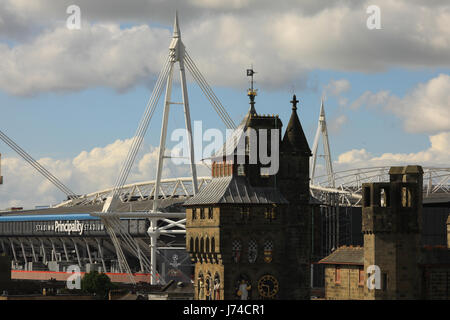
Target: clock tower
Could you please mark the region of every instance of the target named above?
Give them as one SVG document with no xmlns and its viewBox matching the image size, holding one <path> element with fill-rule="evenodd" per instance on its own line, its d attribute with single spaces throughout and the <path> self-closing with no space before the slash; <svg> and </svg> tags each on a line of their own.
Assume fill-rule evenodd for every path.
<svg viewBox="0 0 450 320">
<path fill-rule="evenodd" d="M 302 167 L 309 163 L 309 149 L 296 113 L 296 106 L 298 102 L 294 96 L 294 108 L 285 136 L 281 139 L 282 123 L 278 116 L 262 115 L 257 114 L 255 108 L 256 91 L 252 88 L 247 92 L 250 99 L 250 108 L 240 125 L 223 147 L 212 159 L 212 181 L 196 195 L 185 202 L 186 212 L 186 247 L 195 266 L 194 283 L 195 292 L 194 297 L 199 300 L 296 299 L 309 299 L 309 240 L 308 208 L 309 194 L 308 167 Z M 271 163 L 267 164 L 267 155 L 270 155 Z M 254 70 L 248 70 L 247 74 L 252 76 Z M 290 161 L 292 166 L 286 166 L 285 161 Z M 299 145 L 306 143 L 306 147 Z"/>
</svg>

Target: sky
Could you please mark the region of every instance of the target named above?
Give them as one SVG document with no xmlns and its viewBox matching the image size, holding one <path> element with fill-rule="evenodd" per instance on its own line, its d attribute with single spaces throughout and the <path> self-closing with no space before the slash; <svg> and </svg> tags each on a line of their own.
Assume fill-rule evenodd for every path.
<svg viewBox="0 0 450 320">
<path fill-rule="evenodd" d="M 168 51 L 175 12 L 178 11 L 182 40 L 188 52 L 234 121 L 238 124 L 249 108 L 246 92 L 249 86 L 246 70 L 253 65 L 257 89 L 256 109 L 259 114 L 278 114 L 285 126 L 290 118 L 292 94 L 300 100 L 298 113 L 311 147 L 317 126 L 321 98 L 324 97 L 333 164 L 336 171 L 364 167 L 415 164 L 448 168 L 450 159 L 450 3 L 446 0 L 397 0 L 363 1 L 359 0 L 315 1 L 218 0 L 150 1 L 89 0 L 51 1 L 0 0 L 0 129 L 76 193 L 82 194 L 113 186 Z M 4 143 L 0 141 L 1 170 L 5 183 L 0 186 L 0 208 L 19 206 L 29 208 L 61 202 L 66 196 L 41 176 Z M 155 177 L 162 112 L 161 98 L 127 183 L 151 180 Z M 201 121 L 202 129 L 215 128 L 224 131 L 225 126 L 188 73 L 188 90 L 192 121 Z M 183 113 L 174 106 L 170 113 L 168 149 L 174 148 L 176 142 L 170 140 L 170 133 L 184 126 Z M 163 177 L 189 176 L 188 166 L 177 166 L 168 161 Z M 80 9 L 80 29 L 68 29 L 67 22 L 74 12 L 66 10 L 75 3 Z M 375 17 L 368 8 L 372 4 L 379 8 L 379 28 L 369 28 Z M 176 102 L 181 100 L 178 76 L 176 72 L 173 97 Z M 199 166 L 199 175 L 209 175 L 209 169 Z"/>
</svg>

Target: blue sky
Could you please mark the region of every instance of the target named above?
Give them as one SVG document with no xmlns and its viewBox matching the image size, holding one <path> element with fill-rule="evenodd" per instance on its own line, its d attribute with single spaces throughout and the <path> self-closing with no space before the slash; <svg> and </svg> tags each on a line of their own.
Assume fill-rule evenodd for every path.
<svg viewBox="0 0 450 320">
<path fill-rule="evenodd" d="M 125 139 L 133 136 L 148 99 L 153 88 L 140 85 L 121 93 L 107 88 L 95 88 L 73 93 L 45 93 L 32 97 L 18 97 L 0 93 L 1 104 L 6 107 L 2 113 L 3 122 L 2 129 L 21 146 L 36 158 L 46 157 L 71 158 L 83 151 L 108 144 L 118 139 Z M 297 90 L 293 87 L 277 90 L 259 88 L 256 107 L 259 113 L 268 114 L 277 113 L 286 125 L 291 113 L 291 101 L 293 91 L 300 100 L 299 112 L 304 130 L 312 146 L 317 123 L 321 97 L 323 88 L 333 79 L 347 79 L 352 85 L 351 91 L 345 94 L 350 103 L 355 100 L 369 88 L 373 91 L 389 90 L 393 94 L 401 97 L 414 88 L 418 83 L 424 83 L 442 73 L 448 73 L 447 69 L 425 70 L 413 70 L 394 69 L 374 74 L 367 74 L 356 72 L 339 72 L 316 70 L 310 76 L 316 80 L 312 88 Z M 348 114 L 350 123 L 336 132 L 331 132 L 332 152 L 336 155 L 352 149 L 369 148 L 373 153 L 394 152 L 417 152 L 426 148 L 429 144 L 428 135 L 423 133 L 408 133 L 403 130 L 401 120 L 395 116 L 386 117 L 380 110 L 342 111 L 336 98 L 328 96 L 325 106 L 327 119 L 331 121 L 334 117 L 344 114 Z M 193 120 L 203 120 L 204 126 L 224 129 L 224 125 L 198 87 L 195 83 L 189 83 L 189 95 Z M 249 108 L 245 85 L 240 89 L 216 87 L 212 84 L 217 95 L 237 124 Z M 152 120 L 146 141 L 153 145 L 158 145 L 162 111 L 162 97 L 157 110 Z M 175 111 L 171 115 L 171 125 L 175 128 L 184 126 L 182 114 Z M 177 85 L 172 97 L 181 99 L 179 87 Z M 263 78 L 265 74 L 257 73 L 255 86 L 258 86 L 258 78 Z M 245 70 L 240 70 L 240 77 L 245 78 Z M 13 153 L 6 148 L 4 154 Z"/>
<path fill-rule="evenodd" d="M 68 1 L 37 0 L 31 4 L 9 0 L 0 1 L 0 129 L 67 184 L 82 193 L 111 186 L 128 150 L 129 139 L 133 136 L 168 51 L 174 14 L 178 9 L 183 41 L 189 53 L 235 122 L 239 123 L 248 109 L 246 69 L 252 64 L 256 72 L 255 85 L 259 90 L 255 109 L 262 114 L 279 114 L 285 126 L 291 113 L 290 101 L 294 92 L 300 101 L 299 116 L 311 147 L 316 130 L 321 96 L 326 94 L 325 107 L 335 170 L 395 164 L 420 164 L 426 166 L 447 166 L 450 161 L 450 36 L 447 25 L 450 20 L 450 5 L 445 1 L 398 1 L 395 5 L 390 1 L 287 1 L 277 4 L 263 0 L 245 0 L 224 2 L 219 0 L 159 1 L 130 0 L 126 6 L 119 1 L 77 1 L 81 11 L 81 30 L 69 30 L 66 26 Z M 0 207 L 55 203 L 64 197 L 50 185 L 4 144 L 0 143 L 5 184 L 0 187 Z M 129 181 L 153 179 L 162 113 L 162 97 Z M 226 129 L 196 84 L 187 76 L 192 121 L 201 120 L 204 128 Z M 367 29 L 367 5 L 380 6 L 382 29 Z M 175 112 L 176 104 L 170 118 L 169 132 L 184 126 L 183 112 Z M 186 175 L 185 169 L 169 167 L 164 176 Z M 176 83 L 172 100 L 181 100 L 180 89 Z"/>
</svg>

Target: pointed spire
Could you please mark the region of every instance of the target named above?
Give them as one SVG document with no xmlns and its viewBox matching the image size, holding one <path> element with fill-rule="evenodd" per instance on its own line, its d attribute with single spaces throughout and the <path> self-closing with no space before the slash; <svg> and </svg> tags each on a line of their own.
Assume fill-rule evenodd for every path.
<svg viewBox="0 0 450 320">
<path fill-rule="evenodd" d="M 324 106 L 324 99 L 322 96 L 321 101 L 321 106 L 320 113 L 320 117 L 325 117 Z"/>
<path fill-rule="evenodd" d="M 174 24 L 173 31 L 173 38 L 176 38 L 181 36 L 181 33 L 179 28 L 178 17 L 178 12 L 176 11 Z"/>
<path fill-rule="evenodd" d="M 304 133 L 299 119 L 297 113 L 297 105 L 299 102 L 294 94 L 291 102 L 292 104 L 292 113 L 290 119 L 286 128 L 285 134 L 282 141 L 282 150 L 286 152 L 298 152 L 304 155 L 311 156 L 311 151 L 308 144 L 306 137 Z"/>
</svg>

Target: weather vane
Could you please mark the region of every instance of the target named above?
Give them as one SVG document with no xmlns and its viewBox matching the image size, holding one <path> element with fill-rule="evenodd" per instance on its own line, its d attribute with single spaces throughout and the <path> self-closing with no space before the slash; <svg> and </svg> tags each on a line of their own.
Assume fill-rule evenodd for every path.
<svg viewBox="0 0 450 320">
<path fill-rule="evenodd" d="M 253 77 L 256 72 L 253 70 L 253 66 L 252 65 L 250 69 L 247 69 L 247 76 L 251 77 L 251 87 L 248 92 L 248 96 L 253 97 L 257 95 L 257 89 L 254 89 L 254 79 Z"/>
</svg>

